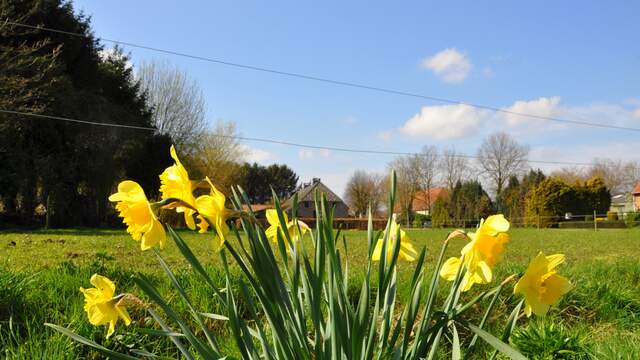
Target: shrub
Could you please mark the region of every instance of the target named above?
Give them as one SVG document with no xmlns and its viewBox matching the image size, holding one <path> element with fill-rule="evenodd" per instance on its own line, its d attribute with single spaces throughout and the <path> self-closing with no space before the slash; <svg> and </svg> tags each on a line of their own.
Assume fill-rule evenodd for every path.
<svg viewBox="0 0 640 360">
<path fill-rule="evenodd" d="M 565 215 L 565 213 L 581 214 L 589 214 L 595 210 L 598 213 L 606 212 L 610 206 L 610 193 L 601 178 L 595 177 L 583 183 L 569 184 L 558 178 L 548 178 L 542 181 L 528 192 L 525 199 L 525 218 L 535 220 L 538 215 L 540 216 L 540 227 L 548 227 L 553 221 L 552 216 L 560 217 Z M 538 225 L 535 223 L 530 223 L 527 225 Z"/>
<path fill-rule="evenodd" d="M 558 225 L 559 228 L 570 229 L 593 229 L 594 227 L 593 221 L 589 222 L 577 221 L 568 221 L 564 222 L 560 222 Z M 624 221 L 617 220 L 619 221 L 598 221 L 597 226 L 598 229 L 613 228 L 623 228 L 627 227 Z"/>
<path fill-rule="evenodd" d="M 631 228 L 640 225 L 640 212 L 629 212 L 628 214 L 627 212 L 625 219 L 625 223 L 628 228 Z"/>
<path fill-rule="evenodd" d="M 435 227 L 444 227 L 449 224 L 451 224 L 451 221 L 448 208 L 449 208 L 449 201 L 445 198 L 441 197 L 435 201 L 432 210 L 432 225 L 435 229 Z"/>
<path fill-rule="evenodd" d="M 431 216 L 416 213 L 414 216 L 413 225 L 413 227 L 417 228 L 421 228 L 425 227 L 425 223 L 427 223 L 431 221 Z"/>
<path fill-rule="evenodd" d="M 513 344 L 523 353 L 535 360 L 560 359 L 575 360 L 590 359 L 590 349 L 586 342 L 586 335 L 570 331 L 563 326 L 548 319 L 537 320 L 532 322 L 525 328 L 517 330 L 512 337 Z"/>
<path fill-rule="evenodd" d="M 563 181 L 557 178 L 546 178 L 528 192 L 525 199 L 525 216 L 528 221 L 535 221 L 535 223 L 529 223 L 528 225 L 547 227 L 552 223 L 552 216 L 562 216 L 567 212 L 571 212 L 571 204 L 576 202 L 576 197 L 575 190 Z"/>
</svg>

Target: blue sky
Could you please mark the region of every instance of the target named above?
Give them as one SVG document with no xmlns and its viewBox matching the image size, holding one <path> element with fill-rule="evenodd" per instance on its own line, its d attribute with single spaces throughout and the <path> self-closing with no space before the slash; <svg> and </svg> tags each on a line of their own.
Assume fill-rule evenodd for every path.
<svg viewBox="0 0 640 360">
<path fill-rule="evenodd" d="M 638 42 L 640 2 L 551 1 L 537 2 L 496 1 L 492 2 L 404 2 L 338 1 L 308 2 L 221 2 L 95 1 L 74 1 L 74 6 L 92 17 L 93 29 L 98 36 L 246 64 L 477 103 L 532 114 L 636 127 L 640 127 L 640 47 Z M 417 151 L 426 144 L 473 154 L 485 135 L 499 130 L 508 132 L 531 147 L 530 159 L 588 162 L 597 156 L 637 161 L 640 148 L 638 133 L 558 124 L 547 121 L 505 116 L 460 105 L 444 105 L 431 101 L 278 76 L 126 47 L 135 63 L 145 60 L 166 60 L 188 72 L 204 89 L 210 122 L 220 119 L 236 121 L 242 135 L 322 145 L 397 151 Z M 278 145 L 247 143 L 252 152 L 250 160 L 288 163 L 304 181 L 319 176 L 340 195 L 350 174 L 357 169 L 384 171 L 390 156 L 313 151 Z"/>
</svg>

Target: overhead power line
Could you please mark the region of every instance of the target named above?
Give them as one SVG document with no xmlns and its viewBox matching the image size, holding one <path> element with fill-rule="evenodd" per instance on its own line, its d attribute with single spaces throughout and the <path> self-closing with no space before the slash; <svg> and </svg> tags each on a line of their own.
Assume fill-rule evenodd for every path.
<svg viewBox="0 0 640 360">
<path fill-rule="evenodd" d="M 63 117 L 24 112 L 2 109 L 0 109 L 0 113 L 10 114 L 15 115 L 21 115 L 42 118 L 75 123 L 95 125 L 98 126 L 114 127 L 123 128 L 152 131 L 154 131 L 157 129 L 150 127 L 146 127 L 127 125 L 122 124 L 106 123 L 87 121 Z"/>
<path fill-rule="evenodd" d="M 420 155 L 421 153 L 411 152 L 388 151 L 365 149 L 361 149 L 331 146 L 314 145 L 271 139 L 209 133 L 213 136 L 223 138 L 235 139 L 241 141 L 245 141 L 275 144 L 309 149 L 324 150 L 353 153 L 360 153 L 381 155 L 410 156 Z M 38 118 L 75 123 L 108 127 L 126 128 L 150 131 L 156 131 L 157 129 L 150 127 L 133 126 L 120 124 L 94 122 L 75 119 L 64 117 L 39 114 L 12 110 L 0 109 L 0 113 L 13 115 L 34 117 Z M 594 163 L 535 160 L 526 160 L 530 163 L 553 165 L 584 166 L 594 166 Z M 483 160 L 483 157 L 465 154 L 456 154 L 453 156 L 462 158 Z"/>
<path fill-rule="evenodd" d="M 177 56 L 248 70 L 275 74 L 288 77 L 320 82 L 347 87 L 357 88 L 391 94 L 424 99 L 436 102 L 457 105 L 463 105 L 505 114 L 549 121 L 601 128 L 640 132 L 640 128 L 629 127 L 578 120 L 573 120 L 518 112 L 492 106 L 426 95 L 408 91 L 399 90 L 341 80 L 334 79 L 275 69 L 232 62 L 224 60 L 155 47 L 101 37 L 97 37 L 97 39 L 116 44 Z M 19 27 L 45 31 L 79 37 L 90 38 L 85 34 L 72 32 L 39 26 L 30 25 L 11 21 L 7 19 L 4 23 Z"/>
</svg>

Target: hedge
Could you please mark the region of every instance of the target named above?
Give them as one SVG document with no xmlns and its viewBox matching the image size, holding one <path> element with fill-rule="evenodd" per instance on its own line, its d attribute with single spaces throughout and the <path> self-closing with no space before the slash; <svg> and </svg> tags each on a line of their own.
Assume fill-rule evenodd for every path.
<svg viewBox="0 0 640 360">
<path fill-rule="evenodd" d="M 577 221 L 568 221 L 559 223 L 559 228 L 566 229 L 593 229 L 594 227 L 593 222 Z M 628 228 L 624 221 L 597 221 L 597 229 L 606 228 Z"/>
</svg>

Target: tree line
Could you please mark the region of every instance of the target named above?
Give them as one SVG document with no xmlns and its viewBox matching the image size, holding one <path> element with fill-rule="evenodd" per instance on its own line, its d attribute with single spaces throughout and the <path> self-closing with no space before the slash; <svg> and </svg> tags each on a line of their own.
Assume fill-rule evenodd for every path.
<svg viewBox="0 0 640 360">
<path fill-rule="evenodd" d="M 609 208 L 612 194 L 629 192 L 640 177 L 640 165 L 636 162 L 618 162 L 602 158 L 594 160 L 592 166 L 585 168 L 562 168 L 546 174 L 540 169 L 532 169 L 528 161 L 529 147 L 506 133 L 500 132 L 486 136 L 474 156 L 463 155 L 454 149 L 439 150 L 433 146 L 425 146 L 419 153 L 397 157 L 388 163 L 388 169 L 394 169 L 398 175 L 398 189 L 396 195 L 396 208 L 392 210 L 406 224 L 420 224 L 425 220 L 432 220 L 434 225 L 465 226 L 474 224 L 482 218 L 498 211 L 519 224 L 536 225 L 540 219 L 563 216 L 567 213 L 580 214 L 591 214 L 594 210 L 600 214 L 606 213 Z M 345 198 L 353 212 L 358 216 L 365 214 L 369 206 L 380 215 L 390 210 L 383 207 L 387 182 L 384 176 L 373 172 L 359 170 L 353 173 L 346 186 Z M 428 207 L 429 216 L 420 215 L 413 208 L 414 199 L 420 198 Z M 423 190 L 444 187 L 446 195 L 431 200 L 432 192 Z"/>
<path fill-rule="evenodd" d="M 24 28 L 0 21 L 0 109 L 36 114 L 51 115 L 100 123 L 112 123 L 153 129 L 152 131 L 71 123 L 23 115 L 0 113 L 0 223 L 15 225 L 45 225 L 60 227 L 73 226 L 102 226 L 120 223 L 107 199 L 122 178 L 133 179 L 147 189 L 149 198 L 158 198 L 159 174 L 172 163 L 168 148 L 174 143 L 196 178 L 207 176 L 228 193 L 232 184 L 240 184 L 259 201 L 267 201 L 271 196 L 270 183 L 278 195 L 286 197 L 297 187 L 298 175 L 285 165 L 266 166 L 244 163 L 248 156 L 247 148 L 237 141 L 238 130 L 233 122 L 219 121 L 212 125 L 208 122 L 203 92 L 197 82 L 175 66 L 165 62 L 143 62 L 134 67 L 130 57 L 119 48 L 108 49 L 93 35 L 89 17 L 75 12 L 71 3 L 63 0 L 14 0 L 0 2 L 0 18 L 35 26 L 40 26 L 83 35 L 75 36 Z"/>
</svg>

